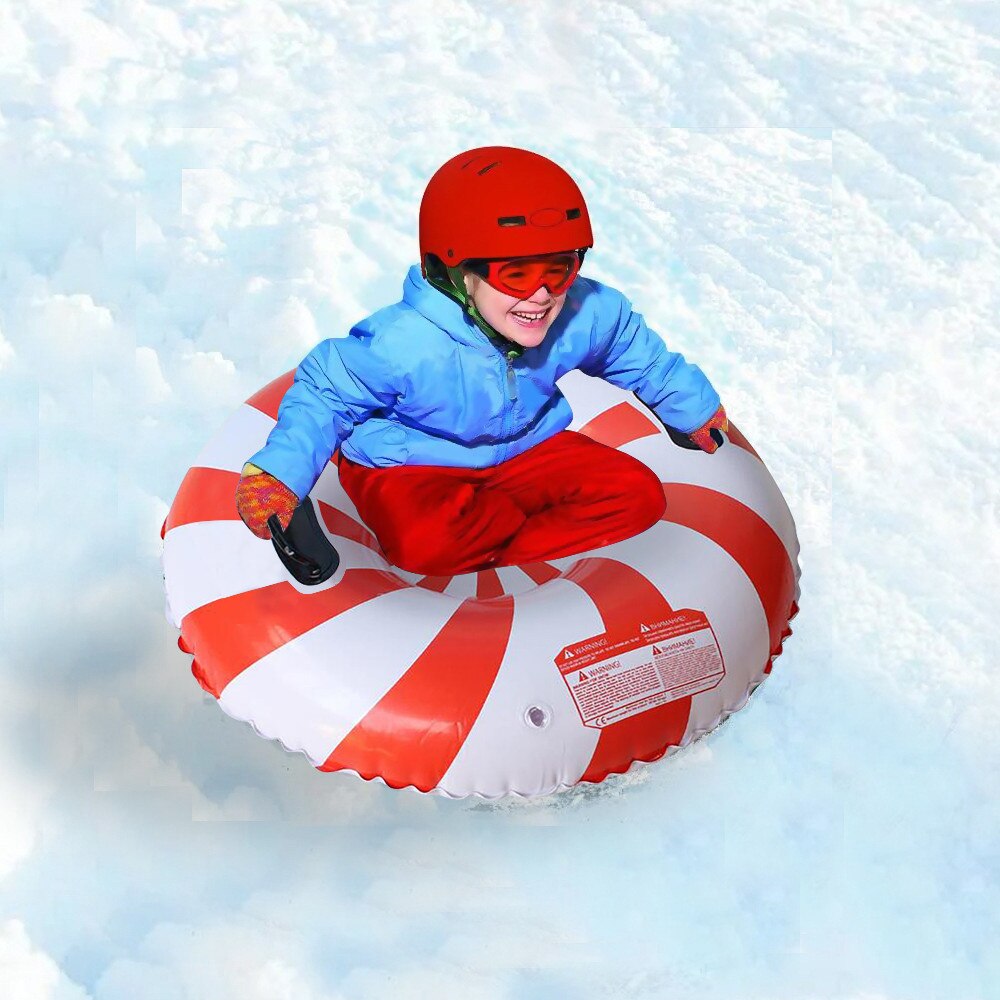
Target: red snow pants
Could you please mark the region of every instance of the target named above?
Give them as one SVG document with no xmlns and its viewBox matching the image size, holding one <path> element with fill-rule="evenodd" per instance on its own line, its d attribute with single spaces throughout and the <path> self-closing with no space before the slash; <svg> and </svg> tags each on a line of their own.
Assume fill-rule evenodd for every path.
<svg viewBox="0 0 1000 1000">
<path fill-rule="evenodd" d="M 339 454 L 339 478 L 362 518 L 376 536 L 388 560 L 400 569 L 430 575 L 455 575 L 498 566 L 522 564 L 570 555 L 628 538 L 653 526 L 661 517 L 666 507 L 664 490 L 655 473 L 637 459 L 568 429 L 496 466 L 481 469 L 418 465 L 402 465 L 380 468 L 359 465 Z"/>
</svg>

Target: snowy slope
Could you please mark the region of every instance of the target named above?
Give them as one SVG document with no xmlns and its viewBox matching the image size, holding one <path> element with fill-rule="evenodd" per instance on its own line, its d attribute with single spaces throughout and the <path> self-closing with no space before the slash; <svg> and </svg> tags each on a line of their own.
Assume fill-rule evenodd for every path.
<svg viewBox="0 0 1000 1000">
<path fill-rule="evenodd" d="M 617 997 L 740 1000 L 974 1000 L 999 996 L 998 913 L 997 451 L 992 400 L 998 380 L 1000 42 L 993 3 L 646 2 L 434 3 L 17 0 L 0 8 L 0 624 L 0 802 L 0 980 L 13 1000 L 195 1000 Z M 541 803 L 488 805 L 425 799 L 312 772 L 205 703 L 162 615 L 157 533 L 168 503 L 202 442 L 250 392 L 296 363 L 312 345 L 398 297 L 406 267 L 416 261 L 416 211 L 426 178 L 455 151 L 487 142 L 529 146 L 566 164 L 586 193 L 598 239 L 587 272 L 622 289 L 671 346 L 702 366 L 786 493 L 802 538 L 802 611 L 774 675 L 742 714 L 675 760 Z"/>
</svg>

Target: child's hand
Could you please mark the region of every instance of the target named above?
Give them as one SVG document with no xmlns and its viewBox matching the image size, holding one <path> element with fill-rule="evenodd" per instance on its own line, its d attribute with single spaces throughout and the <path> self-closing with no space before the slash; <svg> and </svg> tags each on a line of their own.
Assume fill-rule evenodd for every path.
<svg viewBox="0 0 1000 1000">
<path fill-rule="evenodd" d="M 282 529 L 286 529 L 299 502 L 297 496 L 286 486 L 268 473 L 247 462 L 244 467 L 236 492 L 236 507 L 241 518 L 254 535 L 265 540 L 271 538 L 267 522 L 271 515 L 278 514 Z"/>
<path fill-rule="evenodd" d="M 703 450 L 708 453 L 713 453 L 717 450 L 718 446 L 713 439 L 710 432 L 714 428 L 727 433 L 729 429 L 728 419 L 723 406 L 721 404 L 714 414 L 704 425 L 688 434 L 689 438 Z"/>
</svg>

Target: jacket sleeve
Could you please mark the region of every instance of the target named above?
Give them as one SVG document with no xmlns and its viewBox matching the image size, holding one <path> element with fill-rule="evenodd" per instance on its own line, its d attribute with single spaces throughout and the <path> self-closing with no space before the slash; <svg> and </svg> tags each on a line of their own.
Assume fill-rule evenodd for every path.
<svg viewBox="0 0 1000 1000">
<path fill-rule="evenodd" d="M 249 462 L 268 472 L 291 489 L 301 501 L 310 491 L 334 452 L 358 424 L 377 410 L 392 410 L 402 390 L 397 364 L 382 341 L 370 332 L 355 327 L 347 337 L 327 339 L 312 350 L 297 368 L 292 385 L 283 398 L 278 410 L 277 421 L 262 449 L 249 458 Z"/>
<path fill-rule="evenodd" d="M 684 433 L 697 429 L 711 417 L 720 404 L 720 397 L 700 368 L 687 362 L 680 353 L 669 351 L 661 337 L 647 326 L 641 314 L 633 311 L 630 301 L 618 291 L 607 286 L 601 286 L 595 345 L 581 369 L 591 375 L 601 377 L 622 388 L 632 391 L 652 410 L 663 423 Z"/>
</svg>

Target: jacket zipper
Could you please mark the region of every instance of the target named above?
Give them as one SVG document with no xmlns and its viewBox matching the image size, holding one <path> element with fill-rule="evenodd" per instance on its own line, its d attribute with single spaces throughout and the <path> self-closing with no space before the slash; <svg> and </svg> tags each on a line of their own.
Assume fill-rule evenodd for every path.
<svg viewBox="0 0 1000 1000">
<path fill-rule="evenodd" d="M 516 378 L 516 373 L 513 367 L 513 359 L 508 356 L 504 355 L 506 366 L 506 376 L 507 398 L 511 403 L 517 402 L 518 392 Z M 507 421 L 507 414 L 512 411 L 512 407 L 505 406 L 502 414 L 501 433 L 505 439 L 508 432 Z M 497 464 L 505 459 L 505 447 L 502 442 L 497 444 Z"/>
<path fill-rule="evenodd" d="M 506 375 L 507 379 L 508 398 L 512 401 L 517 401 L 518 397 L 518 392 L 516 378 L 516 374 L 513 365 L 513 360 L 509 355 L 506 359 L 507 369 Z"/>
</svg>

